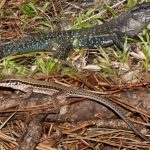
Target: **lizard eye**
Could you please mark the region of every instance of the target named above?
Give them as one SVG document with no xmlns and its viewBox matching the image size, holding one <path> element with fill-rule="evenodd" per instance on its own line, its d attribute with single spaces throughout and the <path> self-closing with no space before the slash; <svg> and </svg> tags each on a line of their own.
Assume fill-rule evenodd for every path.
<svg viewBox="0 0 150 150">
<path fill-rule="evenodd" d="M 7 80 L 9 81 L 6 81 L 8 88 L 11 84 L 11 81 Z"/>
</svg>

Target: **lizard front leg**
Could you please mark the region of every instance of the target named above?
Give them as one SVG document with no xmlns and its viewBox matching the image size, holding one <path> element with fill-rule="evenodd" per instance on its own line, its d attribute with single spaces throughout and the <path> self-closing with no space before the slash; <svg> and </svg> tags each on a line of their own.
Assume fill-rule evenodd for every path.
<svg viewBox="0 0 150 150">
<path fill-rule="evenodd" d="M 26 88 L 22 88 L 21 91 L 24 92 L 23 94 L 19 96 L 21 99 L 26 99 L 30 98 L 33 92 L 33 88 L 32 87 L 28 87 Z"/>
<path fill-rule="evenodd" d="M 112 39 L 115 45 L 122 50 L 124 49 L 124 42 L 126 37 L 125 33 L 124 33 L 120 31 L 116 31 L 112 33 L 111 36 Z"/>
<path fill-rule="evenodd" d="M 66 104 L 66 97 L 63 91 L 61 91 L 56 93 L 55 93 L 51 96 L 53 104 L 55 109 L 60 109 L 60 110 L 59 114 L 62 115 L 66 114 L 68 110 L 68 105 L 62 106 L 59 105 L 64 105 L 65 102 Z"/>
</svg>

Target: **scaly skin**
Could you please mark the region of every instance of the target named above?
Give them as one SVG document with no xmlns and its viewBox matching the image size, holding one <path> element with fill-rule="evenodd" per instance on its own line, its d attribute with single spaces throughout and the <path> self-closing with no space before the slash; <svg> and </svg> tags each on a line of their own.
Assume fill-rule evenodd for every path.
<svg viewBox="0 0 150 150">
<path fill-rule="evenodd" d="M 54 82 L 50 82 L 38 81 L 26 79 L 21 79 L 17 78 L 19 79 L 5 79 L 0 81 L 0 86 L 3 87 L 7 87 L 19 90 L 24 92 L 28 95 L 27 96 L 26 98 L 30 96 L 32 93 L 33 92 L 45 94 L 52 96 L 55 100 L 58 99 L 58 96 L 67 97 L 82 97 L 92 99 L 90 100 L 95 101 L 102 104 L 111 109 L 123 119 L 130 127 L 133 131 L 143 139 L 147 141 L 149 141 L 149 139 L 140 132 L 133 124 L 125 115 L 123 112 L 123 109 L 122 109 L 117 105 L 106 98 L 104 98 L 104 97 L 94 93 L 93 92 L 82 89 L 72 88 L 63 86 Z"/>
<path fill-rule="evenodd" d="M 64 58 L 68 56 L 70 51 L 75 48 L 87 48 L 87 47 L 91 48 L 97 46 L 102 46 L 107 47 L 115 44 L 116 45 L 121 48 L 123 48 L 123 38 L 125 35 L 132 38 L 139 33 L 142 29 L 146 27 L 150 21 L 150 2 L 148 2 L 136 6 L 130 10 L 124 13 L 118 17 L 114 19 L 113 19 L 109 22 L 89 28 L 77 30 L 71 30 L 59 32 L 52 32 L 27 36 L 19 40 L 15 40 L 11 42 L 0 45 L 0 58 L 2 58 L 11 55 L 27 53 L 33 52 L 44 51 L 48 51 L 52 49 L 52 48 L 56 49 L 55 55 L 57 58 L 59 57 L 63 59 Z"/>
</svg>

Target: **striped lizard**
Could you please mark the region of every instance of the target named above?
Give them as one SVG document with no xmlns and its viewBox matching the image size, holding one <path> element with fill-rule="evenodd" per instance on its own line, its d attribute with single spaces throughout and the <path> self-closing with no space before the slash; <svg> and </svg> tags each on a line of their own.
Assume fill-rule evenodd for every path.
<svg viewBox="0 0 150 150">
<path fill-rule="evenodd" d="M 54 82 L 49 82 L 39 81 L 28 79 L 16 78 L 18 79 L 12 78 L 14 79 L 9 78 L 11 79 L 4 79 L 0 81 L 0 87 L 6 87 L 14 89 L 19 90 L 26 93 L 26 98 L 30 97 L 32 93 L 32 92 L 46 94 L 51 96 L 55 95 L 56 100 L 58 100 L 58 96 L 60 96 L 62 95 L 66 97 L 81 97 L 90 99 L 104 105 L 112 110 L 125 121 L 132 130 L 139 136 L 143 139 L 147 141 L 149 141 L 149 139 L 138 130 L 133 124 L 125 115 L 122 108 L 116 104 L 112 102 L 106 98 L 91 91 L 83 89 L 77 88 L 72 88 L 64 86 Z"/>
</svg>

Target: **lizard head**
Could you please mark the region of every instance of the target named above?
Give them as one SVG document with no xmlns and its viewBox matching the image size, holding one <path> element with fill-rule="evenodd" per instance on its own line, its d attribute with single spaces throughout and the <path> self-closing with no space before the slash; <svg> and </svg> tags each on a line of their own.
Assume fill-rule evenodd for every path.
<svg viewBox="0 0 150 150">
<path fill-rule="evenodd" d="M 21 82 L 20 83 L 17 79 L 13 78 L 15 79 L 11 78 L 6 78 L 8 79 L 2 79 L 0 82 L 0 87 L 12 88 L 18 90 L 26 88 L 25 86 L 27 86 Z"/>
<path fill-rule="evenodd" d="M 140 5 L 138 5 L 132 9 L 131 10 L 132 17 L 135 21 L 136 20 L 141 23 L 148 24 L 150 21 L 150 2 L 146 2 L 148 3 L 144 3 Z"/>
<path fill-rule="evenodd" d="M 124 13 L 117 18 L 115 20 L 115 29 L 120 31 L 126 34 L 127 36 L 132 38 L 133 37 L 143 30 L 148 24 L 149 22 L 150 24 L 150 2 L 147 2 L 137 5 L 125 13 Z"/>
<path fill-rule="evenodd" d="M 136 6 L 129 11 L 130 12 L 128 18 L 129 18 L 127 22 L 127 33 L 129 34 L 126 34 L 131 36 L 129 37 L 132 37 L 139 33 L 140 32 L 150 23 L 150 2 L 146 2 L 148 3 L 143 3 L 139 5 Z"/>
</svg>

